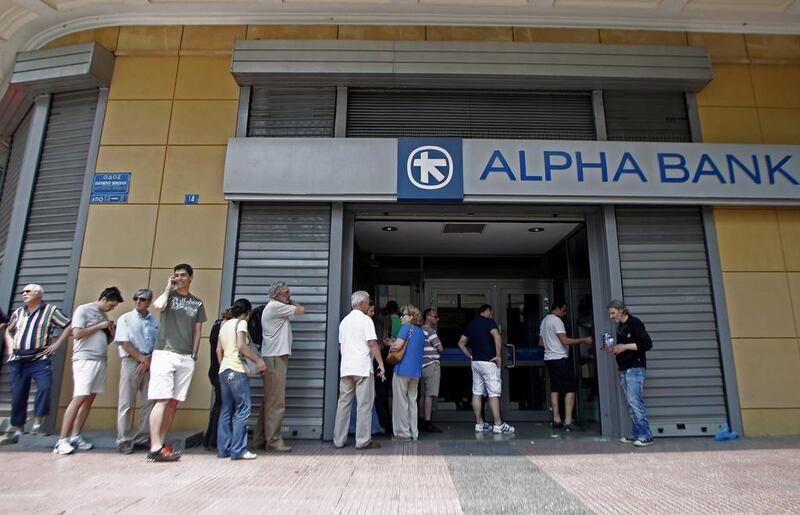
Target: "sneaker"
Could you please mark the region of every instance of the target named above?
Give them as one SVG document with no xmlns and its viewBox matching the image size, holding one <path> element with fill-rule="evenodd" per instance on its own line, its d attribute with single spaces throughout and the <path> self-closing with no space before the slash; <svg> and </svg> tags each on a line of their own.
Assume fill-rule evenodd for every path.
<svg viewBox="0 0 800 515">
<path fill-rule="evenodd" d="M 119 452 L 119 453 L 128 455 L 133 453 L 134 451 L 134 446 L 133 442 L 129 441 L 125 441 L 118 444 L 117 448 Z"/>
<path fill-rule="evenodd" d="M 580 431 L 580 429 L 578 425 L 573 422 L 566 424 L 563 425 L 563 430 L 566 432 L 575 432 Z"/>
<path fill-rule="evenodd" d="M 237 458 L 230 458 L 233 460 L 253 460 L 257 458 L 256 454 L 249 451 L 246 451 L 244 454 Z"/>
<path fill-rule="evenodd" d="M 652 445 L 654 441 L 652 437 L 651 438 L 641 439 L 639 439 L 633 442 L 633 445 L 637 447 L 644 447 Z"/>
<path fill-rule="evenodd" d="M 488 432 L 492 431 L 492 425 L 488 423 L 484 422 L 482 423 L 476 423 L 474 429 L 475 432 Z"/>
<path fill-rule="evenodd" d="M 68 439 L 71 446 L 77 449 L 82 451 L 89 450 L 93 449 L 94 445 L 80 435 Z"/>
<path fill-rule="evenodd" d="M 291 452 L 291 447 L 286 445 L 283 441 L 281 441 L 274 444 L 267 444 L 265 448 L 267 450 L 277 452 Z"/>
<path fill-rule="evenodd" d="M 18 443 L 21 432 L 17 431 L 16 432 L 3 435 L 0 439 L 0 445 L 9 445 Z"/>
<path fill-rule="evenodd" d="M 74 453 L 75 449 L 71 444 L 68 439 L 60 439 L 56 444 L 53 450 L 53 454 L 60 455 L 68 455 Z"/>
<path fill-rule="evenodd" d="M 146 460 L 148 462 L 175 462 L 179 460 L 181 456 L 179 453 L 175 453 L 165 445 L 156 451 L 150 451 L 147 453 Z"/>
<path fill-rule="evenodd" d="M 551 423 L 551 428 L 556 430 L 561 429 L 564 427 L 563 421 L 557 421 L 559 422 L 553 421 Z"/>
<path fill-rule="evenodd" d="M 432 433 L 442 433 L 442 430 L 433 424 L 429 421 L 426 421 L 421 429 L 422 431 Z"/>
<path fill-rule="evenodd" d="M 31 435 L 36 436 L 48 436 L 49 434 L 44 428 L 42 424 L 34 424 L 30 432 Z"/>
<path fill-rule="evenodd" d="M 624 444 L 632 444 L 637 440 L 631 436 L 627 436 L 625 437 L 621 437 L 619 441 Z"/>
<path fill-rule="evenodd" d="M 515 432 L 514 427 L 506 423 L 499 425 L 493 425 L 493 433 L 498 434 L 510 434 Z"/>
</svg>

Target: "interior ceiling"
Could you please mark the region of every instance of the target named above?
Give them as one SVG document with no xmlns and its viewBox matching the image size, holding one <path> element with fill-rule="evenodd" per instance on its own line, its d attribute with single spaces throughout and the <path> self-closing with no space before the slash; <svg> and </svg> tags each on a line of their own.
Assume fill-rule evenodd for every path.
<svg viewBox="0 0 800 515">
<path fill-rule="evenodd" d="M 543 255 L 580 225 L 576 222 L 507 222 L 487 221 L 481 234 L 443 234 L 445 224 L 457 224 L 466 222 L 432 221 L 421 221 L 372 220 L 355 222 L 355 238 L 358 249 L 366 253 L 400 255 Z M 396 227 L 396 231 L 389 232 L 382 229 L 387 226 Z M 530 232 L 529 228 L 543 228 L 542 232 Z M 470 226 L 478 221 L 469 221 Z"/>
<path fill-rule="evenodd" d="M 48 41 L 72 32 L 106 26 L 183 24 L 274 24 L 299 23 L 447 25 L 483 25 L 557 27 L 582 27 L 657 30 L 689 30 L 715 32 L 743 32 L 800 34 L 800 0 L 348 0 L 0 0 L 0 94 L 4 92 L 17 50 L 38 49 Z"/>
</svg>

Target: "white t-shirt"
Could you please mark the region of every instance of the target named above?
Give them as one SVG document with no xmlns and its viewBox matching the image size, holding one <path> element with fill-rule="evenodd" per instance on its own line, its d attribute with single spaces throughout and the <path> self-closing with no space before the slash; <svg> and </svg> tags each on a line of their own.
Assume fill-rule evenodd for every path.
<svg viewBox="0 0 800 515">
<path fill-rule="evenodd" d="M 357 309 L 353 309 L 342 321 L 339 326 L 339 337 L 341 357 L 340 372 L 340 377 L 351 376 L 366 377 L 373 373 L 371 352 L 367 343 L 370 340 L 377 340 L 374 323 L 371 318 Z"/>
<path fill-rule="evenodd" d="M 546 316 L 542 321 L 540 327 L 540 335 L 544 342 L 545 351 L 544 354 L 544 360 L 554 360 L 568 357 L 568 348 L 560 342 L 557 334 L 566 334 L 565 326 L 561 318 L 551 313 Z"/>
<path fill-rule="evenodd" d="M 262 342 L 261 353 L 263 357 L 272 356 L 276 356 L 291 355 L 291 350 L 293 338 L 289 317 L 293 316 L 296 310 L 294 305 L 285 303 L 272 299 L 267 304 L 262 313 Z"/>
</svg>

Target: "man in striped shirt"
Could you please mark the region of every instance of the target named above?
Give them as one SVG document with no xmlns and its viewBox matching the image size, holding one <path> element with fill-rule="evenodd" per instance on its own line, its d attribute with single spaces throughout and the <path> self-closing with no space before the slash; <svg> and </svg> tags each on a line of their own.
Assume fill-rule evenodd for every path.
<svg viewBox="0 0 800 515">
<path fill-rule="evenodd" d="M 438 312 L 432 308 L 427 308 L 423 314 L 423 333 L 425 340 L 423 355 L 422 384 L 420 390 L 423 397 L 423 419 L 419 429 L 425 432 L 441 433 L 441 429 L 432 424 L 431 419 L 433 403 L 438 396 L 441 376 L 440 363 L 440 353 L 444 348 L 437 334 L 436 329 L 439 319 Z"/>
<path fill-rule="evenodd" d="M 67 339 L 70 333 L 70 320 L 55 305 L 44 303 L 44 290 L 39 284 L 27 284 L 22 291 L 23 306 L 14 311 L 8 324 L 5 337 L 12 401 L 11 420 L 12 432 L 0 439 L 0 444 L 10 444 L 17 443 L 26 422 L 28 399 L 32 380 L 36 385 L 36 394 L 34 402 L 34 422 L 31 434 L 38 435 L 46 434 L 43 428 L 44 418 L 49 415 L 52 378 L 52 357 Z M 57 327 L 63 330 L 54 344 L 50 344 L 52 330 Z"/>
</svg>

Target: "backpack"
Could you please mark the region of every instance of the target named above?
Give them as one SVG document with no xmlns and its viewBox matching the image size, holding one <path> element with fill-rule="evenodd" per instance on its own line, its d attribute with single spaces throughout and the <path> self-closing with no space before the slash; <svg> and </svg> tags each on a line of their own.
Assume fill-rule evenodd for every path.
<svg viewBox="0 0 800 515">
<path fill-rule="evenodd" d="M 248 330 L 249 336 L 254 345 L 260 350 L 263 342 L 262 324 L 261 325 L 262 316 L 265 305 L 261 305 L 254 308 L 251 312 L 248 322 Z"/>
</svg>

